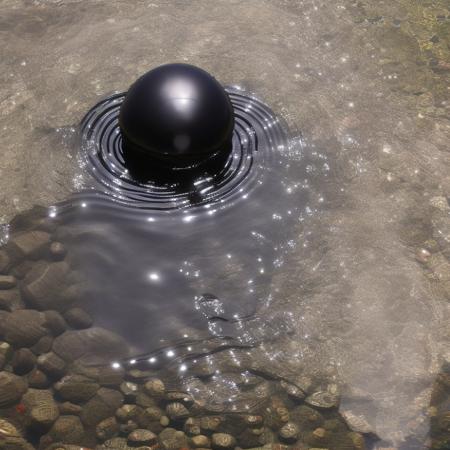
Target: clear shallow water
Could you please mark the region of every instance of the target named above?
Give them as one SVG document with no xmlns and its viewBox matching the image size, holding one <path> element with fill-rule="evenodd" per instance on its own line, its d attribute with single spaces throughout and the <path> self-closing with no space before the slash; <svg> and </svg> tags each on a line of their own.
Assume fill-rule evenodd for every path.
<svg viewBox="0 0 450 450">
<path fill-rule="evenodd" d="M 279 371 L 302 368 L 342 382 L 344 396 L 341 408 L 363 413 L 379 436 L 400 446 L 407 437 L 424 438 L 429 428 L 426 414 L 430 399 L 430 388 L 448 348 L 448 174 L 448 73 L 445 68 L 448 61 L 448 8 L 445 2 L 336 3 L 305 1 L 301 2 L 274 2 L 218 3 L 214 9 L 201 1 L 188 8 L 179 3 L 138 4 L 132 9 L 128 2 L 99 3 L 96 7 L 83 9 L 78 2 L 47 4 L 35 1 L 24 8 L 15 2 L 5 3 L 7 18 L 2 31 L 12 45 L 4 47 L 5 80 L 4 103 L 5 115 L 3 173 L 14 173 L 18 176 L 4 176 L 4 215 L 11 218 L 13 211 L 43 200 L 48 206 L 65 197 L 80 180 L 74 153 L 66 152 L 54 129 L 77 122 L 99 97 L 116 89 L 123 90 L 138 75 L 150 67 L 173 59 L 191 62 L 212 71 L 223 83 L 239 83 L 250 87 L 305 137 L 305 156 L 317 150 L 326 155 L 331 172 L 324 178 L 313 164 L 310 180 L 313 191 L 308 202 L 315 213 L 291 232 L 296 246 L 285 258 L 283 267 L 273 273 L 269 290 L 281 310 L 296 312 L 296 319 L 303 317 L 302 326 L 283 343 L 264 346 L 272 354 L 279 352 L 272 365 Z M 99 68 L 98 54 L 105 55 Z"/>
</svg>

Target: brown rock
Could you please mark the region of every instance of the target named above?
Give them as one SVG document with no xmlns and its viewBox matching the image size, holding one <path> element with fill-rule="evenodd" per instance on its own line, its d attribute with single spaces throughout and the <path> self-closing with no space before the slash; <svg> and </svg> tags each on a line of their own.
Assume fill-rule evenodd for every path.
<svg viewBox="0 0 450 450">
<path fill-rule="evenodd" d="M 137 447 L 143 445 L 151 445 L 157 442 L 157 436 L 152 432 L 148 430 L 142 429 L 137 429 L 129 434 L 128 439 L 128 444 L 132 446 Z"/>
<path fill-rule="evenodd" d="M 16 286 L 16 280 L 14 276 L 10 275 L 0 275 L 0 289 L 10 289 Z"/>
<path fill-rule="evenodd" d="M 64 259 L 67 253 L 67 251 L 65 247 L 62 243 L 58 242 L 52 242 L 50 246 L 50 254 L 53 260 L 58 261 L 60 261 Z"/>
<path fill-rule="evenodd" d="M 5 340 L 16 347 L 29 347 L 38 342 L 38 340 L 46 334 L 46 329 L 44 328 L 45 316 L 40 312 L 33 310 L 19 310 L 9 313 L 3 312 L 0 319 L 1 323 L 0 326 L 3 331 L 3 335 Z"/>
<path fill-rule="evenodd" d="M 183 404 L 178 402 L 173 402 L 175 403 L 169 403 L 166 407 L 166 414 L 170 419 L 175 420 L 180 420 L 189 416 L 189 411 Z"/>
<path fill-rule="evenodd" d="M 211 442 L 209 438 L 207 436 L 203 435 L 195 435 L 197 436 L 193 436 L 190 440 L 193 447 L 198 448 L 210 448 L 211 446 Z"/>
<path fill-rule="evenodd" d="M 58 379 L 62 377 L 65 373 L 66 369 L 66 363 L 57 355 L 53 352 L 49 352 L 38 357 L 37 362 L 38 367 L 46 374 L 50 377 L 54 379 Z"/>
<path fill-rule="evenodd" d="M 0 274 L 6 274 L 9 269 L 11 265 L 11 260 L 6 250 L 2 249 L 1 251 L 0 249 Z"/>
<path fill-rule="evenodd" d="M 279 435 L 282 440 L 286 442 L 294 442 L 298 439 L 299 435 L 299 429 L 298 427 L 295 423 L 291 422 L 287 422 L 279 431 Z"/>
<path fill-rule="evenodd" d="M 114 417 L 110 417 L 101 421 L 96 427 L 96 435 L 99 440 L 104 441 L 113 438 L 119 431 L 119 425 L 117 421 Z"/>
<path fill-rule="evenodd" d="M 159 435 L 159 440 L 164 450 L 178 450 L 187 447 L 188 445 L 187 439 L 185 435 L 182 431 L 178 431 L 172 428 L 165 428 Z"/>
<path fill-rule="evenodd" d="M 58 336 L 67 330 L 67 325 L 64 319 L 61 314 L 56 311 L 49 310 L 44 312 L 45 318 L 45 326 L 54 336 Z"/>
<path fill-rule="evenodd" d="M 52 441 L 53 442 L 63 442 L 66 444 L 82 444 L 84 436 L 84 429 L 79 417 L 77 416 L 69 416 L 60 416 L 56 421 L 50 430 L 48 434 Z"/>
<path fill-rule="evenodd" d="M 146 392 L 147 393 L 151 396 L 158 398 L 163 396 L 165 392 L 165 386 L 162 380 L 155 378 L 153 378 L 145 383 L 144 388 Z"/>
<path fill-rule="evenodd" d="M 66 361 L 82 360 L 92 363 L 109 363 L 112 358 L 125 358 L 128 353 L 128 347 L 124 340 L 116 334 L 100 327 L 94 327 L 84 330 L 77 330 L 67 331 L 54 340 L 53 351 Z"/>
<path fill-rule="evenodd" d="M 8 244 L 8 248 L 14 259 L 25 258 L 34 258 L 39 256 L 50 244 L 50 235 L 43 231 L 26 231 L 13 235 Z"/>
<path fill-rule="evenodd" d="M 123 397 L 120 392 L 106 388 L 100 388 L 96 395 L 86 403 L 81 415 L 82 422 L 87 426 L 96 426 L 101 421 L 109 417 L 114 416 L 115 412 L 123 403 Z"/>
<path fill-rule="evenodd" d="M 14 288 L 15 289 L 4 290 L 0 290 L 0 310 L 13 311 L 19 309 L 24 309 L 25 306 L 18 289 Z"/>
<path fill-rule="evenodd" d="M 32 388 L 40 389 L 44 389 L 50 386 L 51 382 L 45 373 L 38 369 L 35 369 L 27 375 L 28 385 Z"/>
<path fill-rule="evenodd" d="M 89 328 L 93 325 L 93 321 L 90 315 L 81 308 L 72 308 L 65 312 L 64 317 L 66 321 L 72 328 L 81 329 Z"/>
<path fill-rule="evenodd" d="M 26 408 L 26 416 L 30 422 L 30 426 L 35 430 L 41 432 L 47 431 L 53 424 L 59 416 L 59 410 L 57 405 L 53 398 L 51 391 L 39 389 L 30 389 L 22 396 L 22 402 Z"/>
<path fill-rule="evenodd" d="M 38 356 L 42 354 L 50 352 L 53 343 L 53 339 L 51 336 L 47 335 L 41 338 L 36 344 L 31 347 L 30 348 L 30 349 L 34 354 Z"/>
<path fill-rule="evenodd" d="M 75 403 L 84 403 L 94 396 L 101 386 L 93 381 L 93 380 L 81 375 L 73 375 L 68 375 L 63 378 L 57 383 L 55 385 L 55 390 L 63 400 Z"/>
<path fill-rule="evenodd" d="M 0 342 L 0 370 L 2 370 L 7 363 L 8 363 L 11 358 L 13 354 L 12 348 L 10 344 L 6 342 Z"/>
<path fill-rule="evenodd" d="M 24 281 L 24 286 L 22 290 L 23 295 L 26 302 L 40 310 L 49 310 L 54 309 L 59 311 L 66 309 L 74 299 L 66 296 L 65 294 L 68 289 L 68 282 L 67 278 L 70 271 L 69 265 L 65 261 L 51 263 L 44 261 L 38 261 L 33 267 L 27 275 Z"/>
<path fill-rule="evenodd" d="M 133 404 L 125 404 L 121 406 L 116 410 L 115 415 L 118 421 L 122 423 L 126 423 L 129 420 L 134 420 L 142 413 L 143 413 L 142 409 L 138 406 Z"/>
<path fill-rule="evenodd" d="M 27 385 L 26 381 L 22 378 L 18 376 L 11 373 L 2 371 L 0 374 L 0 408 L 7 407 L 12 405 L 18 402 L 27 389 Z"/>
<path fill-rule="evenodd" d="M 11 270 L 11 275 L 13 275 L 16 279 L 23 280 L 28 272 L 30 271 L 34 264 L 32 261 L 26 260 L 14 266 Z"/>
<path fill-rule="evenodd" d="M 25 348 L 21 348 L 15 352 L 11 362 L 11 365 L 14 373 L 18 375 L 24 375 L 28 373 L 35 367 L 36 361 L 36 357 L 31 350 Z"/>
<path fill-rule="evenodd" d="M 212 448 L 217 449 L 227 449 L 234 448 L 236 445 L 236 440 L 232 435 L 224 433 L 214 433 L 212 436 L 211 440 Z"/>
<path fill-rule="evenodd" d="M 70 402 L 64 402 L 60 404 L 59 403 L 59 408 L 61 416 L 62 415 L 75 415 L 79 416 L 81 414 L 82 408 L 81 406 Z"/>
</svg>

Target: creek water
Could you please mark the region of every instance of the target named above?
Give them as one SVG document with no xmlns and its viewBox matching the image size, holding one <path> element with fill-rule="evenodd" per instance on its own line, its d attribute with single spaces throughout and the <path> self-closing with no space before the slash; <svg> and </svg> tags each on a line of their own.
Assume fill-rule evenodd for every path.
<svg viewBox="0 0 450 450">
<path fill-rule="evenodd" d="M 155 364 L 216 410 L 251 409 L 261 398 L 236 387 L 229 373 L 240 365 L 269 377 L 293 380 L 302 375 L 312 376 L 324 386 L 339 384 L 340 411 L 363 418 L 386 447 L 419 448 L 429 433 L 432 384 L 449 359 L 449 291 L 450 269 L 448 245 L 450 235 L 448 158 L 449 120 L 449 9 L 447 1 L 353 2 L 300 1 L 198 2 L 130 2 L 32 1 L 5 0 L 0 31 L 8 44 L 1 49 L 4 85 L 1 89 L 5 149 L 0 168 L 4 222 L 36 203 L 43 203 L 84 285 L 80 303 L 95 317 L 95 322 L 125 337 L 131 347 L 128 354 L 108 355 L 108 364 L 150 366 Z M 183 61 L 203 67 L 225 84 L 238 83 L 246 88 L 229 88 L 244 120 L 252 103 L 259 109 L 249 130 L 242 120 L 235 136 L 235 147 L 243 149 L 218 178 L 205 179 L 190 187 L 136 183 L 123 167 L 115 123 L 110 115 L 121 101 L 120 93 L 107 97 L 80 126 L 80 119 L 110 92 L 122 92 L 141 73 L 167 61 Z M 195 377 L 202 363 L 218 374 L 205 386 Z M 96 126 L 107 132 L 96 135 Z"/>
</svg>

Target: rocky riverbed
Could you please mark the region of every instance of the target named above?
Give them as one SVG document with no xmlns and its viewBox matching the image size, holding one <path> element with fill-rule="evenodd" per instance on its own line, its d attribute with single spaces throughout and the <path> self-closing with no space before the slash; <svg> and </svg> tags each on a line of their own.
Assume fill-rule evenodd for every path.
<svg viewBox="0 0 450 450">
<path fill-rule="evenodd" d="M 339 386 L 322 379 L 314 379 L 299 373 L 288 380 L 264 368 L 264 360 L 248 358 L 247 365 L 235 364 L 225 358 L 217 365 L 193 364 L 187 381 L 177 383 L 170 368 L 151 369 L 137 360 L 130 359 L 130 348 L 120 336 L 93 323 L 93 319 L 79 306 L 82 292 L 83 281 L 71 265 L 70 256 L 62 243 L 58 241 L 58 225 L 45 208 L 37 208 L 13 219 L 5 235 L 6 243 L 0 250 L 0 449 L 62 449 L 73 450 L 77 448 L 118 449 L 136 448 L 173 450 L 194 448 L 224 450 L 239 448 L 361 450 L 377 445 L 377 449 L 385 448 L 364 420 L 348 411 L 339 412 Z M 450 436 L 448 407 L 450 399 L 450 366 L 446 365 L 436 380 L 428 413 L 431 419 L 431 431 L 427 442 L 410 442 L 408 449 L 427 445 L 435 450 L 448 448 Z M 225 397 L 214 407 L 199 394 L 199 384 L 206 386 L 218 373 L 223 371 L 251 404 L 236 411 L 227 409 Z M 418 258 L 431 269 L 432 244 L 418 254 Z"/>
</svg>

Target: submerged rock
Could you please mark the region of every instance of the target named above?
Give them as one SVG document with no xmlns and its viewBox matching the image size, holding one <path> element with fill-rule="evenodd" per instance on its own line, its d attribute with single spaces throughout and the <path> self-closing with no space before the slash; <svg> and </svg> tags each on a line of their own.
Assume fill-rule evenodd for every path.
<svg viewBox="0 0 450 450">
<path fill-rule="evenodd" d="M 10 313 L 3 312 L 0 316 L 0 330 L 2 333 L 5 340 L 16 347 L 29 347 L 37 343 L 42 336 L 46 335 L 47 331 L 44 326 L 45 322 L 45 316 L 40 312 L 33 310 L 18 310 Z"/>
<path fill-rule="evenodd" d="M 72 416 L 69 415 L 65 416 L 60 416 L 56 421 L 48 433 L 48 437 L 50 438 L 52 442 L 63 442 L 66 444 L 82 444 L 83 440 L 85 437 L 85 432 L 82 424 L 78 416 Z"/>
<path fill-rule="evenodd" d="M 154 444 L 157 440 L 157 436 L 152 432 L 148 430 L 142 429 L 136 429 L 129 434 L 128 439 L 128 444 L 133 446 L 150 445 Z"/>
<path fill-rule="evenodd" d="M 32 268 L 25 278 L 22 290 L 25 301 L 40 310 L 49 310 L 54 309 L 59 311 L 67 309 L 76 298 L 70 295 L 68 279 L 67 277 L 70 271 L 69 265 L 65 261 L 51 263 L 44 261 L 39 261 Z"/>
<path fill-rule="evenodd" d="M 90 315 L 81 308 L 72 308 L 65 312 L 64 317 L 66 321 L 72 328 L 81 329 L 89 328 L 93 325 L 93 321 Z"/>
<path fill-rule="evenodd" d="M 67 331 L 56 338 L 53 345 L 53 351 L 59 356 L 66 361 L 70 361 L 81 360 L 93 363 L 110 363 L 112 360 L 124 358 L 128 355 L 128 348 L 126 342 L 118 335 L 105 329 L 98 327 L 94 327 L 84 330 L 75 330 Z"/>
<path fill-rule="evenodd" d="M 100 388 L 96 395 L 89 400 L 85 405 L 82 412 L 81 417 L 82 422 L 87 426 L 95 426 L 103 420 L 114 415 L 116 410 L 123 404 L 123 397 L 120 392 L 106 388 Z"/>
<path fill-rule="evenodd" d="M 16 280 L 14 276 L 10 275 L 0 275 L 0 289 L 10 289 L 16 286 Z"/>
<path fill-rule="evenodd" d="M 178 450 L 182 448 L 186 448 L 188 445 L 187 439 L 185 433 L 181 431 L 177 431 L 176 429 L 172 428 L 165 428 L 159 435 L 159 440 L 164 450 Z"/>
<path fill-rule="evenodd" d="M 212 448 L 217 449 L 230 449 L 235 447 L 236 445 L 236 440 L 232 435 L 224 433 L 214 433 L 212 436 L 211 440 Z"/>
<path fill-rule="evenodd" d="M 50 244 L 50 237 L 49 233 L 42 231 L 25 231 L 13 235 L 7 245 L 8 250 L 13 257 L 13 259 L 28 258 L 35 258 L 40 256 Z"/>
<path fill-rule="evenodd" d="M 182 403 L 176 402 L 172 402 L 174 403 L 169 403 L 166 407 L 166 414 L 170 419 L 175 420 L 180 420 L 189 416 L 189 411 Z"/>
<path fill-rule="evenodd" d="M 104 441 L 110 439 L 116 435 L 119 431 L 119 425 L 115 417 L 108 417 L 100 422 L 96 427 L 96 436 L 99 440 Z"/>
<path fill-rule="evenodd" d="M 294 442 L 298 439 L 299 435 L 299 429 L 298 427 L 295 423 L 291 422 L 287 422 L 279 431 L 279 435 L 281 439 L 287 442 Z"/>
<path fill-rule="evenodd" d="M 26 416 L 30 423 L 31 428 L 39 432 L 45 432 L 52 426 L 59 416 L 59 409 L 53 398 L 51 391 L 38 389 L 29 389 L 23 397 L 22 402 L 26 408 Z"/>
<path fill-rule="evenodd" d="M 2 371 L 0 374 L 0 408 L 10 406 L 18 402 L 27 389 L 27 385 L 26 381 L 22 378 L 18 376 L 11 373 Z"/>
<path fill-rule="evenodd" d="M 62 377 L 65 373 L 66 369 L 66 364 L 64 360 L 63 360 L 57 355 L 53 352 L 49 352 L 38 357 L 37 362 L 38 367 L 51 378 L 58 379 Z"/>
<path fill-rule="evenodd" d="M 54 336 L 58 336 L 67 330 L 67 325 L 63 317 L 58 312 L 53 310 L 49 310 L 44 312 L 45 318 L 45 326 Z"/>
<path fill-rule="evenodd" d="M 63 400 L 75 403 L 84 403 L 94 396 L 100 388 L 100 385 L 89 378 L 81 375 L 74 374 L 72 375 L 68 375 L 62 378 L 59 382 L 55 384 L 55 390 Z"/>
<path fill-rule="evenodd" d="M 36 361 L 36 357 L 31 350 L 25 348 L 21 348 L 15 352 L 11 362 L 11 365 L 14 373 L 18 375 L 24 375 L 28 373 L 35 367 Z"/>
</svg>

